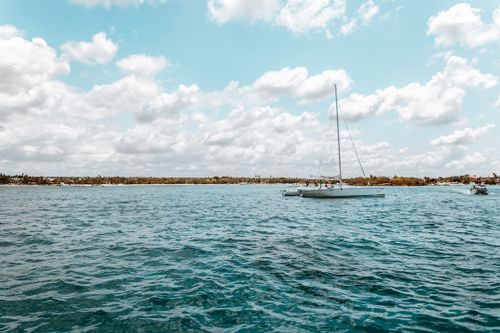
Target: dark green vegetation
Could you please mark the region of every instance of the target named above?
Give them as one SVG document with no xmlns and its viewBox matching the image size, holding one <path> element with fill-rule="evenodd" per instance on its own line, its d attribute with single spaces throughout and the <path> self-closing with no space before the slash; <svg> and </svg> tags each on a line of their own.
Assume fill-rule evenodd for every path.
<svg viewBox="0 0 500 333">
<path fill-rule="evenodd" d="M 304 183 L 307 182 L 314 183 L 318 181 L 313 179 L 299 178 L 273 177 L 263 178 L 259 176 L 253 177 L 235 177 L 221 176 L 192 178 L 184 177 L 104 177 L 100 176 L 90 177 L 51 177 L 22 175 L 15 175 L 11 176 L 0 173 L 0 184 L 25 185 L 102 185 L 106 184 L 113 185 L 137 185 L 160 184 L 164 185 L 187 184 L 282 184 Z M 397 176 L 391 177 L 378 176 L 362 177 L 344 179 L 345 183 L 353 185 L 365 185 L 402 186 L 417 186 L 451 184 L 469 184 L 470 182 L 483 183 L 490 185 L 496 184 L 500 184 L 500 177 L 493 172 L 493 176 L 481 177 L 467 175 L 435 178 L 427 177 L 420 178 L 414 177 L 401 177 Z"/>
</svg>

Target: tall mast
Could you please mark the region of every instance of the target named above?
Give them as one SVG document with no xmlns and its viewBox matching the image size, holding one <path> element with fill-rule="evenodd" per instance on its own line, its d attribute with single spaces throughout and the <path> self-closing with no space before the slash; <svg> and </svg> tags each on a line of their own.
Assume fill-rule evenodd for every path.
<svg viewBox="0 0 500 333">
<path fill-rule="evenodd" d="M 337 131 L 338 151 L 339 174 L 339 179 L 341 184 L 342 182 L 342 178 L 341 159 L 341 153 L 340 142 L 339 123 L 339 116 L 338 105 L 337 88 L 336 84 L 334 84 L 335 92 L 336 113 Z"/>
</svg>

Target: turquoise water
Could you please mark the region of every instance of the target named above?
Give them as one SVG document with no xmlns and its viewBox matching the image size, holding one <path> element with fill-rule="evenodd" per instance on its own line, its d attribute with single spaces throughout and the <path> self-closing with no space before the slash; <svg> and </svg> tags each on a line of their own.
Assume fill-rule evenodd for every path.
<svg viewBox="0 0 500 333">
<path fill-rule="evenodd" d="M 277 186 L 237 186 L 169 186 L 70 188 L 46 187 L 0 187 L 0 331 L 53 332 L 76 331 L 215 331 L 237 332 L 374 331 L 392 330 L 428 332 L 500 331 L 500 187 L 490 187 L 490 196 L 470 196 L 467 187 L 386 188 L 386 198 L 334 200 L 281 197 Z"/>
</svg>

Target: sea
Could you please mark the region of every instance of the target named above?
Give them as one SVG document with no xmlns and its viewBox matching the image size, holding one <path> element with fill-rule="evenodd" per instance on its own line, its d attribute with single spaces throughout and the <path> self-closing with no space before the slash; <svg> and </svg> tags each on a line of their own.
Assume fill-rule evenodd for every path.
<svg viewBox="0 0 500 333">
<path fill-rule="evenodd" d="M 489 186 L 490 196 L 470 195 L 468 186 L 424 187 L 388 187 L 385 198 L 321 199 L 280 196 L 283 185 L 193 185 L 188 186 L 30 187 L 0 186 L 0 332 L 386 332 L 500 332 L 500 187 Z"/>
</svg>

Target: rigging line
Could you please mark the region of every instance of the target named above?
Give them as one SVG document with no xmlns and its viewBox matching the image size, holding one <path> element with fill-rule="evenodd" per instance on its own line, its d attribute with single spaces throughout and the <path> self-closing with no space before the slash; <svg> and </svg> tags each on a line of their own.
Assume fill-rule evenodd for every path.
<svg viewBox="0 0 500 333">
<path fill-rule="evenodd" d="M 339 110 L 343 121 L 347 131 L 349 138 L 351 142 L 360 167 L 364 177 L 366 178 L 365 172 L 361 162 L 352 138 L 350 132 L 349 128 L 345 119 L 339 103 Z"/>
<path fill-rule="evenodd" d="M 329 111 L 328 113 L 328 117 L 329 121 L 328 125 L 328 129 L 326 133 L 326 138 L 323 144 L 322 152 L 321 153 L 317 171 L 316 175 L 319 176 L 321 173 L 321 169 L 323 164 L 324 156 L 325 156 L 327 151 L 329 151 L 329 141 L 330 143 L 329 137 L 331 133 L 332 123 L 332 117 Z"/>
</svg>

